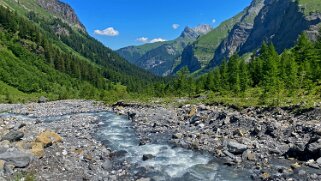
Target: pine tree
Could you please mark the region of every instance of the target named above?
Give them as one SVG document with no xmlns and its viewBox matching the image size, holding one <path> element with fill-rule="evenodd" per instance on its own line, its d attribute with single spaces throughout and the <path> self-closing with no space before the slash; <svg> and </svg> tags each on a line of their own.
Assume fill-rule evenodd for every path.
<svg viewBox="0 0 321 181">
<path fill-rule="evenodd" d="M 248 69 L 248 65 L 246 63 L 244 59 L 242 59 L 239 64 L 240 84 L 240 90 L 243 92 L 245 92 L 248 87 L 249 87 L 250 83 L 251 82 L 249 73 Z"/>
<path fill-rule="evenodd" d="M 238 93 L 240 90 L 240 85 L 239 68 L 239 59 L 240 59 L 238 55 L 233 55 L 230 59 L 228 63 L 228 81 L 230 90 L 235 91 L 233 92 Z"/>
</svg>

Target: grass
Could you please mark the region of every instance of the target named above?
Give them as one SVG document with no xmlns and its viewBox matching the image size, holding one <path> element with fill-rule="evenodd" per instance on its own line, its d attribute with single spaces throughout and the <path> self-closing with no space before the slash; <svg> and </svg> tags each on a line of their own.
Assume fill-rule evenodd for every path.
<svg viewBox="0 0 321 181">
<path fill-rule="evenodd" d="M 195 51 L 195 55 L 199 61 L 201 61 L 204 65 L 208 63 L 213 58 L 215 50 L 216 50 L 224 38 L 225 39 L 228 35 L 228 34 L 237 22 L 239 22 L 244 13 L 245 12 L 242 12 L 234 17 L 222 23 L 216 28 L 209 33 L 199 38 L 194 44 Z"/>
<path fill-rule="evenodd" d="M 321 10 L 321 1 L 319 0 L 297 0 L 298 3 L 300 7 L 306 15 L 308 15 L 312 13 L 319 12 L 320 14 Z"/>
</svg>

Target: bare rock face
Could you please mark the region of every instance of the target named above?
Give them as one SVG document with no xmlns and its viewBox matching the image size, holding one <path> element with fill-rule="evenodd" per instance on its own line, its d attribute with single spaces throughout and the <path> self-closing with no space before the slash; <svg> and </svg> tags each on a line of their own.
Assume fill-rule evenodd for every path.
<svg viewBox="0 0 321 181">
<path fill-rule="evenodd" d="M 321 21 L 321 17 L 320 13 L 313 13 L 309 15 L 305 15 L 297 4 L 291 0 L 255 0 L 246 10 L 245 14 L 240 22 L 234 26 L 228 37 L 224 40 L 215 52 L 214 59 L 210 62 L 210 67 L 219 65 L 224 58 L 229 57 L 237 52 L 241 55 L 259 49 L 263 41 L 272 42 L 275 46 L 278 52 L 282 52 L 283 50 L 291 47 L 295 44 L 298 37 L 304 30 L 312 40 L 316 39 L 318 32 L 318 25 Z"/>
<path fill-rule="evenodd" d="M 84 26 L 80 21 L 77 16 L 75 12 L 71 7 L 71 6 L 58 0 L 37 0 L 39 5 L 43 8 L 59 17 L 67 23 L 72 27 L 76 27 L 78 29 L 83 32 L 86 32 L 86 30 Z"/>
</svg>

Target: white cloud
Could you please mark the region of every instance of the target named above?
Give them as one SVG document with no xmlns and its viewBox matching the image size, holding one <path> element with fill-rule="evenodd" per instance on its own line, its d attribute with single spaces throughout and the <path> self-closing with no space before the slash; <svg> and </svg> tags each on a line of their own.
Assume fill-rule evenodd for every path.
<svg viewBox="0 0 321 181">
<path fill-rule="evenodd" d="M 107 36 L 117 36 L 119 35 L 119 31 L 118 31 L 112 27 L 108 27 L 110 28 L 107 28 L 103 30 L 95 30 L 94 33 L 98 35 Z"/>
<path fill-rule="evenodd" d="M 212 22 L 213 24 L 216 23 L 216 19 L 212 19 Z"/>
<path fill-rule="evenodd" d="M 150 43 L 163 42 L 167 40 L 160 38 L 157 38 L 153 39 L 150 41 Z"/>
<path fill-rule="evenodd" d="M 178 24 L 174 24 L 173 23 L 172 28 L 176 30 L 177 29 L 181 26 Z"/>
<path fill-rule="evenodd" d="M 148 43 L 149 41 L 149 39 L 145 37 L 139 37 L 141 38 L 137 38 L 137 41 L 144 43 Z"/>
<path fill-rule="evenodd" d="M 151 43 L 162 42 L 167 41 L 165 39 L 161 38 L 157 38 L 150 40 L 148 39 L 150 38 L 144 37 L 139 37 L 141 38 L 137 38 L 136 40 L 142 43 Z"/>
</svg>

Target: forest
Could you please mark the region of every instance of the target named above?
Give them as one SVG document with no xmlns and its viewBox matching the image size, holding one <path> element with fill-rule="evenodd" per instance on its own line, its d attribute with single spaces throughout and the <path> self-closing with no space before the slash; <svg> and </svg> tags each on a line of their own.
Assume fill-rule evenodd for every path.
<svg viewBox="0 0 321 181">
<path fill-rule="evenodd" d="M 172 83 L 160 83 L 155 85 L 155 93 L 159 96 L 165 96 L 172 95 L 196 97 L 203 93 L 209 94 L 210 100 L 221 100 L 224 102 L 229 102 L 239 103 L 247 105 L 270 105 L 274 106 L 283 105 L 285 101 L 289 104 L 297 103 L 303 100 L 309 101 L 309 98 L 315 101 L 321 99 L 321 37 L 315 42 L 311 41 L 304 32 L 299 38 L 296 44 L 292 49 L 286 50 L 279 56 L 273 44 L 263 42 L 260 50 L 253 52 L 251 57 L 248 61 L 237 55 L 233 55 L 230 59 L 226 60 L 218 67 L 208 73 L 197 78 L 193 78 L 189 76 L 189 70 L 185 68 L 179 72 L 177 77 Z"/>
</svg>

